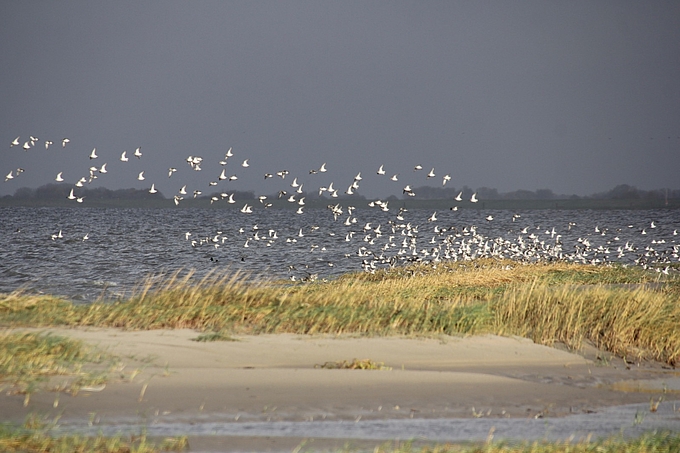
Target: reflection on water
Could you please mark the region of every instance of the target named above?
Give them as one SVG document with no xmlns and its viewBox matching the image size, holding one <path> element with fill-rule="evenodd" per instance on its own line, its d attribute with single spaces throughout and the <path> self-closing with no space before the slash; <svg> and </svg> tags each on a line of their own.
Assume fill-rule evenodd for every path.
<svg viewBox="0 0 680 453">
<path fill-rule="evenodd" d="M 244 271 L 252 274 L 284 279 L 327 278 L 350 271 L 371 270 L 412 261 L 433 261 L 473 259 L 482 256 L 500 256 L 527 261 L 562 258 L 575 261 L 599 263 L 617 261 L 631 264 L 657 266 L 664 271 L 669 263 L 678 263 L 678 212 L 671 210 L 619 211 L 575 211 L 541 210 L 515 212 L 466 210 L 437 212 L 435 220 L 431 220 L 433 212 L 417 209 L 401 212 L 397 209 L 358 209 L 349 215 L 346 209 L 335 219 L 332 210 L 310 209 L 300 216 L 293 210 L 258 210 L 251 214 L 224 209 L 31 208 L 0 207 L 1 229 L 0 292 L 21 288 L 66 296 L 74 300 L 90 301 L 102 297 L 109 299 L 128 294 L 140 280 L 151 274 L 192 269 L 200 276 L 212 270 Z"/>
</svg>

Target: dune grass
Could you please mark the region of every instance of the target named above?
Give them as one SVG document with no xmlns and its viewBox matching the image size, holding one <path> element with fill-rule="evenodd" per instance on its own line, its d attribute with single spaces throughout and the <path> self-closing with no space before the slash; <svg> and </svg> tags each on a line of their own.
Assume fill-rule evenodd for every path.
<svg viewBox="0 0 680 453">
<path fill-rule="evenodd" d="M 26 404 L 31 394 L 41 386 L 45 386 L 50 378 L 56 376 L 66 377 L 62 382 L 52 385 L 51 390 L 75 392 L 86 386 L 97 386 L 105 382 L 107 367 L 114 363 L 116 359 L 78 341 L 55 335 L 27 332 L 20 333 L 0 333 L 0 382 L 11 384 L 12 391 L 26 395 Z"/>
<path fill-rule="evenodd" d="M 259 334 L 264 333 L 393 335 L 467 335 L 488 333 L 525 336 L 545 345 L 560 341 L 577 349 L 585 339 L 620 356 L 641 359 L 646 358 L 676 364 L 680 356 L 680 294 L 678 278 L 635 267 L 579 265 L 561 262 L 528 265 L 490 259 L 427 266 L 417 265 L 376 272 L 347 274 L 333 281 L 298 284 L 287 282 L 254 282 L 239 274 L 210 274 L 197 281 L 191 273 L 181 277 L 177 274 L 147 279 L 128 300 L 116 302 L 101 301 L 88 305 L 77 305 L 61 299 L 18 292 L 0 296 L 0 325 L 11 327 L 56 325 L 117 327 L 127 329 L 192 328 L 207 332 Z"/>
<path fill-rule="evenodd" d="M 144 433 L 134 436 L 120 436 L 106 437 L 102 435 L 88 436 L 73 434 L 57 434 L 53 433 L 54 423 L 45 423 L 31 415 L 21 427 L 9 424 L 0 424 L 0 451 L 10 453 L 87 453 L 91 452 L 104 453 L 156 453 L 170 451 L 184 451 L 188 446 L 186 437 L 174 437 L 165 439 L 160 442 L 149 441 Z"/>
<path fill-rule="evenodd" d="M 441 444 L 421 447 L 414 447 L 412 443 L 394 444 L 385 444 L 374 449 L 374 453 L 672 453 L 680 451 L 680 437 L 677 433 L 663 432 L 648 432 L 636 438 L 625 438 L 621 436 L 614 436 L 602 439 L 585 439 L 577 441 L 561 441 L 549 442 L 545 441 L 523 442 L 488 442 L 484 444 L 462 445 Z"/>
</svg>

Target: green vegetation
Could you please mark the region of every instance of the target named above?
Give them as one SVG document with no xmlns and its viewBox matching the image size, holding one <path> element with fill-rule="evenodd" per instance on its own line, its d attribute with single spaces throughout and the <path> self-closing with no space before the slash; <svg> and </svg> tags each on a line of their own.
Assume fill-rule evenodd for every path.
<svg viewBox="0 0 680 453">
<path fill-rule="evenodd" d="M 465 335 L 487 333 L 524 336 L 544 344 L 562 342 L 577 350 L 585 339 L 617 355 L 632 359 L 653 359 L 676 365 L 680 356 L 680 305 L 678 301 L 680 278 L 634 267 L 581 265 L 562 263 L 524 265 L 508 261 L 478 260 L 473 262 L 449 263 L 432 266 L 419 265 L 376 272 L 348 274 L 332 281 L 297 285 L 286 282 L 249 282 L 244 275 L 209 275 L 195 283 L 192 274 L 180 278 L 176 273 L 160 280 L 150 277 L 129 300 L 114 303 L 102 301 L 89 305 L 74 304 L 57 298 L 17 292 L 0 296 L 0 325 L 11 327 L 29 326 L 42 327 L 57 325 L 115 327 L 130 329 L 192 328 L 206 332 L 259 334 L 264 333 L 393 335 Z M 211 333 L 199 341 L 220 339 Z"/>
<path fill-rule="evenodd" d="M 90 452 L 105 453 L 154 453 L 164 451 L 184 451 L 188 445 L 186 437 L 168 438 L 159 443 L 149 442 L 144 434 L 125 438 L 121 436 L 111 437 L 105 437 L 101 435 L 90 437 L 79 435 L 61 435 L 52 433 L 53 425 L 44 423 L 34 417 L 29 417 L 22 427 L 5 424 L 0 424 L 0 451 L 4 452 L 29 453 L 86 453 Z"/>
<path fill-rule="evenodd" d="M 416 448 L 411 443 L 407 443 L 394 445 L 386 444 L 375 449 L 373 453 L 670 453 L 680 451 L 680 436 L 674 433 L 664 432 L 650 432 L 637 438 L 629 439 L 618 436 L 595 440 L 588 439 L 579 441 L 561 441 L 551 442 L 541 441 L 516 443 L 502 442 L 491 442 L 481 445 L 438 445 Z"/>
<path fill-rule="evenodd" d="M 0 333 L 0 382 L 11 383 L 14 392 L 26 394 L 25 404 L 29 401 L 31 393 L 35 391 L 50 378 L 56 376 L 66 377 L 59 383 L 52 383 L 51 390 L 75 392 L 84 387 L 99 386 L 105 382 L 106 366 L 115 363 L 114 359 L 78 341 L 55 335 L 26 332 L 22 333 Z"/>
</svg>

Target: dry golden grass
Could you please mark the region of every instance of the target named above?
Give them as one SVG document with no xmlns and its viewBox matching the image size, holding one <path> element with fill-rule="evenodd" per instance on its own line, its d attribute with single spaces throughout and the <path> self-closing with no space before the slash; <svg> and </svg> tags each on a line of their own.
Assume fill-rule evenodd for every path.
<svg viewBox="0 0 680 453">
<path fill-rule="evenodd" d="M 51 297 L 14 293 L 0 297 L 0 325 L 17 326 L 77 325 L 116 327 L 128 329 L 190 328 L 221 333 L 265 333 L 395 335 L 450 335 L 492 333 L 522 335 L 547 344 L 558 340 L 576 348 L 585 339 L 620 355 L 652 358 L 676 364 L 679 346 L 677 279 L 657 289 L 631 285 L 658 281 L 661 274 L 631 267 L 579 265 L 561 262 L 529 265 L 489 259 L 429 266 L 419 265 L 367 274 L 349 274 L 332 281 L 297 284 L 286 282 L 252 282 L 243 274 L 210 274 L 197 281 L 191 273 L 182 277 L 177 274 L 146 279 L 129 300 L 112 303 L 102 301 L 88 305 L 77 305 Z"/>
</svg>

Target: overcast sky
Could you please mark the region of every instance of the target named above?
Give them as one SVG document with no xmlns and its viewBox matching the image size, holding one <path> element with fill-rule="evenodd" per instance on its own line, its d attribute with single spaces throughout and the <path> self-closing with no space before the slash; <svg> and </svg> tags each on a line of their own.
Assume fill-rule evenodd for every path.
<svg viewBox="0 0 680 453">
<path fill-rule="evenodd" d="M 504 191 L 550 188 L 556 193 L 586 195 L 626 183 L 643 189 L 680 188 L 680 1 L 667 1 L 255 1 L 132 1 L 0 1 L 3 25 L 0 29 L 0 196 L 24 186 L 35 187 L 52 182 L 60 170 L 66 182 L 75 183 L 93 165 L 107 164 L 108 172 L 92 183 L 92 187 L 143 188 L 153 183 L 168 197 L 184 183 L 209 193 L 208 181 L 217 180 L 225 152 L 232 146 L 234 155 L 225 168 L 240 179 L 220 182 L 219 190 L 250 190 L 267 194 L 284 182 L 262 176 L 285 168 L 306 184 L 305 189 L 332 182 L 344 190 L 360 170 L 363 178 L 359 192 L 371 197 L 399 193 L 404 185 L 440 185 L 443 174 L 451 174 L 450 186 L 491 187 Z M 120 163 L 120 153 L 142 146 L 142 158 Z M 29 151 L 9 144 L 19 135 L 21 146 L 31 135 L 40 139 Z M 193 171 L 184 160 L 190 155 L 203 157 L 202 172 Z M 382 163 L 388 174 L 400 173 L 397 184 L 375 174 Z M 4 183 L 4 176 L 20 166 L 26 172 Z M 326 161 L 328 173 L 308 175 Z M 426 181 L 425 173 L 434 167 L 437 177 Z M 99 158 L 87 158 L 95 146 Z M 179 168 L 169 180 L 168 167 Z M 45 151 L 44 140 L 55 142 Z M 250 168 L 239 166 L 248 157 Z M 62 149 L 64 136 L 72 141 Z M 136 180 L 143 169 L 147 179 Z M 416 163 L 426 170 L 413 172 Z"/>
</svg>

